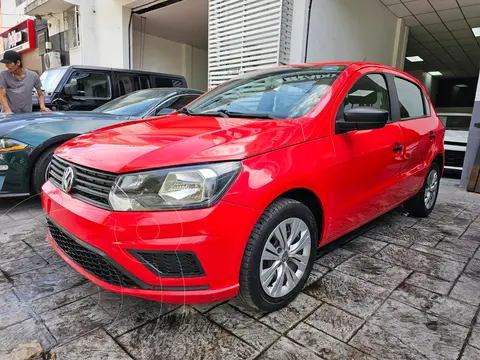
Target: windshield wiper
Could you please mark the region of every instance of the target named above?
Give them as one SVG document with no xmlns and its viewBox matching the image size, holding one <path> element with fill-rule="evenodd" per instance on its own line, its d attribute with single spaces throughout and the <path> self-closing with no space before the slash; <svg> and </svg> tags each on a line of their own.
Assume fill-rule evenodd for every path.
<svg viewBox="0 0 480 360">
<path fill-rule="evenodd" d="M 201 113 L 197 115 L 213 116 L 217 116 L 219 115 L 223 117 L 245 118 L 251 118 L 272 119 L 276 119 L 275 117 L 267 113 L 247 113 L 231 111 L 226 109 L 218 109 L 217 111 L 211 112 Z"/>
</svg>

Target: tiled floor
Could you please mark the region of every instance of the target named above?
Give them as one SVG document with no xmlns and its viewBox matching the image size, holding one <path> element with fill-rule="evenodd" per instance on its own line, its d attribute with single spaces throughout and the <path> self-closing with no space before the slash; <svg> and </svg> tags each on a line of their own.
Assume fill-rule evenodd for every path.
<svg viewBox="0 0 480 360">
<path fill-rule="evenodd" d="M 444 179 L 437 208 L 429 219 L 421 220 L 405 216 L 399 212 L 392 212 L 323 250 L 315 266 L 309 283 L 299 297 L 287 308 L 272 314 L 261 314 L 245 308 L 236 300 L 208 306 L 173 306 L 119 295 L 103 291 L 70 268 L 50 247 L 43 236 L 45 231 L 41 210 L 36 199 L 20 204 L 10 200 L 0 200 L 0 223 L 0 359 L 8 359 L 11 349 L 33 340 L 38 340 L 44 348 L 58 354 L 60 359 L 245 359 L 331 359 L 449 359 L 480 360 L 480 327 L 477 323 L 480 301 L 480 195 L 465 192 L 457 187 L 457 181 Z"/>
</svg>

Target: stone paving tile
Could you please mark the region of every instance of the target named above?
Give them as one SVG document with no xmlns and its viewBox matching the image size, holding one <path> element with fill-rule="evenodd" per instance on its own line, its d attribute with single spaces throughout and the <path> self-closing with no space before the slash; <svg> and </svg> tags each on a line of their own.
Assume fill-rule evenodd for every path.
<svg viewBox="0 0 480 360">
<path fill-rule="evenodd" d="M 258 320 L 259 319 L 267 314 L 252 308 L 247 305 L 238 297 L 237 297 L 227 302 L 232 306 L 233 306 L 244 313 Z"/>
<path fill-rule="evenodd" d="M 178 306 L 147 300 L 142 298 L 127 296 L 115 293 L 105 291 L 90 297 L 103 309 L 112 316 L 113 321 L 105 326 L 106 331 L 113 337 L 117 337 L 132 329 L 144 324 L 174 310 Z"/>
<path fill-rule="evenodd" d="M 228 304 L 224 304 L 213 309 L 207 314 L 208 318 L 240 338 L 256 349 L 261 351 L 265 349 L 276 341 L 281 335 L 263 324 L 251 318 Z"/>
<path fill-rule="evenodd" d="M 380 217 L 379 220 L 380 221 L 386 224 L 395 224 L 395 226 L 397 226 L 405 228 L 409 228 L 411 227 L 420 221 L 420 219 L 412 217 L 406 216 L 404 213 L 400 212 L 393 211 L 391 212 L 386 214 Z"/>
<path fill-rule="evenodd" d="M 466 327 L 469 327 L 475 315 L 477 309 L 476 307 L 459 301 L 446 296 L 442 296 L 414 286 L 412 285 L 404 284 L 392 293 L 391 298 L 408 304 L 418 309 L 434 315 L 443 317 L 453 322 Z"/>
<path fill-rule="evenodd" d="M 14 293 L 13 291 L 7 291 L 2 293 L 0 297 L 0 329 L 2 329 L 17 323 L 19 323 L 31 317 L 31 316 L 27 308 Z"/>
<path fill-rule="evenodd" d="M 415 272 L 409 276 L 405 281 L 405 283 L 413 285 L 442 295 L 447 295 L 451 288 L 452 288 L 454 283 L 443 280 L 418 272 Z"/>
<path fill-rule="evenodd" d="M 304 347 L 303 347 L 284 337 L 282 337 L 263 354 L 258 360 L 323 360 L 319 356 Z"/>
<path fill-rule="evenodd" d="M 454 261 L 437 257 L 433 255 L 405 248 L 395 245 L 390 245 L 375 255 L 376 258 L 401 266 L 405 268 L 417 271 L 446 280 L 451 281 L 455 280 L 460 274 L 464 266 L 464 264 Z"/>
<path fill-rule="evenodd" d="M 467 346 L 461 358 L 461 360 L 476 360 L 480 359 L 480 349 L 475 348 L 471 346 Z"/>
<path fill-rule="evenodd" d="M 1 297 L 2 293 L 6 292 L 12 289 L 13 285 L 3 274 L 0 270 L 0 295 Z"/>
<path fill-rule="evenodd" d="M 464 272 L 467 276 L 468 275 L 472 277 L 475 277 L 480 279 L 480 259 L 476 259 L 474 258 L 472 259 L 471 259 L 466 268 Z"/>
<path fill-rule="evenodd" d="M 460 215 L 466 208 L 469 204 L 464 202 L 455 202 L 451 201 L 448 203 L 439 203 L 437 204 L 432 212 L 432 214 L 439 214 L 441 218 L 441 216 L 445 216 L 456 217 Z"/>
<path fill-rule="evenodd" d="M 189 305 L 198 311 L 202 313 L 206 313 L 213 309 L 214 308 L 226 302 L 223 302 L 219 303 L 205 304 L 201 304 Z"/>
<path fill-rule="evenodd" d="M 467 229 L 471 222 L 470 220 L 466 219 L 459 218 L 455 218 L 448 216 L 441 217 L 441 221 L 436 221 L 433 219 L 425 219 L 414 225 L 414 228 L 418 228 L 431 233 L 438 234 L 442 234 L 445 236 L 454 237 L 458 237 L 462 235 Z"/>
<path fill-rule="evenodd" d="M 31 256 L 36 254 L 27 244 L 20 240 L 16 239 L 12 236 L 9 241 L 0 244 L 0 268 L 5 264 L 25 258 L 31 257 Z"/>
<path fill-rule="evenodd" d="M 359 317 L 366 318 L 374 312 L 388 296 L 389 291 L 381 287 L 338 271 L 333 271 L 325 276 L 318 282 L 305 289 L 305 293 L 319 299 Z"/>
<path fill-rule="evenodd" d="M 469 241 L 480 242 L 480 234 L 477 229 L 473 229 L 471 230 L 467 230 L 460 238 L 460 239 Z"/>
<path fill-rule="evenodd" d="M 411 249 L 419 251 L 425 253 L 434 255 L 439 257 L 459 262 L 465 264 L 469 261 L 469 257 L 441 250 L 437 248 L 434 248 L 418 244 L 414 244 L 409 248 Z"/>
<path fill-rule="evenodd" d="M 473 255 L 479 247 L 480 243 L 478 243 L 466 240 L 462 240 L 457 238 L 446 238 L 440 242 L 436 247 L 437 249 L 452 253 L 453 253 L 467 257 L 472 257 Z"/>
<path fill-rule="evenodd" d="M 318 261 L 319 264 L 330 268 L 334 268 L 342 263 L 354 255 L 355 255 L 355 253 L 351 251 L 342 248 L 338 248 L 322 256 Z"/>
<path fill-rule="evenodd" d="M 84 277 L 70 267 L 70 266 L 63 263 L 56 263 L 54 264 L 45 266 L 37 270 L 21 274 L 13 277 L 14 285 L 23 298 L 28 301 L 32 301 L 82 284 L 88 281 Z"/>
<path fill-rule="evenodd" d="M 8 223 L 4 224 L 0 227 L 0 244 L 3 244 L 12 241 L 12 236 L 14 236 L 18 239 L 21 239 L 22 237 L 26 237 L 35 232 L 41 225 L 38 220 L 33 219 L 29 219 L 31 220 L 26 220 L 19 223 L 12 220 Z"/>
<path fill-rule="evenodd" d="M 14 260 L 4 264 L 0 268 L 2 271 L 10 276 L 14 276 L 33 271 L 40 269 L 48 265 L 48 264 L 42 257 L 35 253 L 28 257 L 23 257 L 17 260 Z"/>
<path fill-rule="evenodd" d="M 134 358 L 140 360 L 163 359 L 175 360 L 198 359 L 252 359 L 258 355 L 258 351 L 208 319 L 190 307 L 182 307 L 171 313 L 121 336 L 117 340 Z"/>
<path fill-rule="evenodd" d="M 368 256 L 372 256 L 373 255 L 388 245 L 388 243 L 381 241 L 376 240 L 362 236 L 359 237 L 351 241 L 342 247 L 345 249 Z"/>
<path fill-rule="evenodd" d="M 419 229 L 407 228 L 402 227 L 395 224 L 390 225 L 382 225 L 375 228 L 365 234 L 365 236 L 375 239 L 398 245 L 405 247 L 409 247 L 415 243 L 433 247 L 441 241 L 445 236 L 442 234 L 428 232 L 420 228 Z"/>
<path fill-rule="evenodd" d="M 51 295 L 41 298 L 30 303 L 31 307 L 38 315 L 43 313 L 60 307 L 76 301 L 89 296 L 93 294 L 98 294 L 102 289 L 93 283 L 89 281 L 78 286 L 58 292 L 54 293 Z"/>
<path fill-rule="evenodd" d="M 77 301 L 43 314 L 40 317 L 50 331 L 55 337 L 59 343 L 63 343 L 102 326 L 112 321 L 112 317 L 101 308 L 91 298 L 86 298 L 81 300 Z"/>
<path fill-rule="evenodd" d="M 336 338 L 345 342 L 349 340 L 350 338 L 364 322 L 364 320 L 337 308 L 327 304 L 324 304 L 307 318 L 303 321 L 306 323 Z"/>
<path fill-rule="evenodd" d="M 479 349 L 480 349 L 480 325 L 478 322 L 479 319 L 477 319 L 477 323 L 473 328 L 473 329 L 469 342 L 469 344 Z"/>
<path fill-rule="evenodd" d="M 33 318 L 31 318 L 20 323 L 8 327 L 0 331 L 0 359 L 7 359 L 2 356 L 2 352 L 7 353 L 17 347 L 21 344 L 36 340 L 38 340 L 44 350 L 50 350 L 56 343 L 55 339 L 41 323 Z"/>
<path fill-rule="evenodd" d="M 269 326 L 278 332 L 283 333 L 290 329 L 322 304 L 322 302 L 313 297 L 312 297 L 301 292 L 288 306 L 275 312 L 270 313 L 260 319 L 261 322 Z"/>
<path fill-rule="evenodd" d="M 317 261 L 313 266 L 309 277 L 306 282 L 304 286 L 304 289 L 310 285 L 316 282 L 327 273 L 331 270 L 327 267 L 320 265 Z"/>
<path fill-rule="evenodd" d="M 413 308 L 397 301 L 388 299 L 382 306 L 374 316 L 368 321 L 373 325 L 378 326 L 390 334 L 395 336 L 401 341 L 421 353 L 429 359 L 454 359 L 458 356 L 469 331 L 468 328 L 463 327 Z"/>
<path fill-rule="evenodd" d="M 292 339 L 321 356 L 322 359 L 331 360 L 344 360 L 348 359 L 361 360 L 369 360 L 373 358 L 350 346 L 309 325 L 302 322 L 288 333 L 288 337 Z"/>
<path fill-rule="evenodd" d="M 86 336 L 81 337 L 69 343 L 53 349 L 52 352 L 56 353 L 59 359 L 59 360 L 66 359 L 77 359 L 100 360 L 132 360 L 132 358 L 109 336 L 103 330 L 99 329 Z"/>
<path fill-rule="evenodd" d="M 450 297 L 463 301 L 476 306 L 480 306 L 480 279 L 473 278 L 466 276 L 462 275 L 458 280 L 451 292 Z"/>
<path fill-rule="evenodd" d="M 392 334 L 373 324 L 367 322 L 352 339 L 349 344 L 358 349 L 373 356 L 378 359 L 385 360 L 427 360 L 428 358 L 412 347 L 407 344 L 394 334 Z"/>
<path fill-rule="evenodd" d="M 364 280 L 371 282 L 384 288 L 392 290 L 404 281 L 412 271 L 377 259 L 368 257 L 361 255 L 356 255 L 345 262 L 336 268 L 337 270 Z"/>
</svg>

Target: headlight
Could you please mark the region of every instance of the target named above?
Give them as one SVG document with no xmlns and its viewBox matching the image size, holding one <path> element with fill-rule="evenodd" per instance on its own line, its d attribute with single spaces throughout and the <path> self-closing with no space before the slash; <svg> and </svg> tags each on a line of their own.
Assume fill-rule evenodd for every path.
<svg viewBox="0 0 480 360">
<path fill-rule="evenodd" d="M 115 211 L 146 211 L 203 208 L 215 204 L 228 189 L 239 174 L 241 167 L 241 162 L 225 162 L 223 163 L 209 164 L 157 170 L 119 176 L 115 182 L 109 195 L 110 204 Z"/>
<path fill-rule="evenodd" d="M 16 140 L 8 138 L 0 138 L 0 152 L 6 152 L 10 151 L 21 150 L 27 147 L 28 145 Z"/>
</svg>

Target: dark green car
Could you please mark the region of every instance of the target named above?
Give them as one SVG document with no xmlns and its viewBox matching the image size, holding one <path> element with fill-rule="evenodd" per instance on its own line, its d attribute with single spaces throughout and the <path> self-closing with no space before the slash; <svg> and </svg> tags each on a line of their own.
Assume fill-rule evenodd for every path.
<svg viewBox="0 0 480 360">
<path fill-rule="evenodd" d="M 116 99 L 90 112 L 66 112 L 34 113 L 7 115 L 0 114 L 0 197 L 22 196 L 38 194 L 45 180 L 45 172 L 52 156 L 57 147 L 63 143 L 81 134 L 118 123 L 164 115 L 183 107 L 201 95 L 203 91 L 181 88 L 167 88 L 163 89 L 150 89 L 137 91 Z"/>
</svg>

